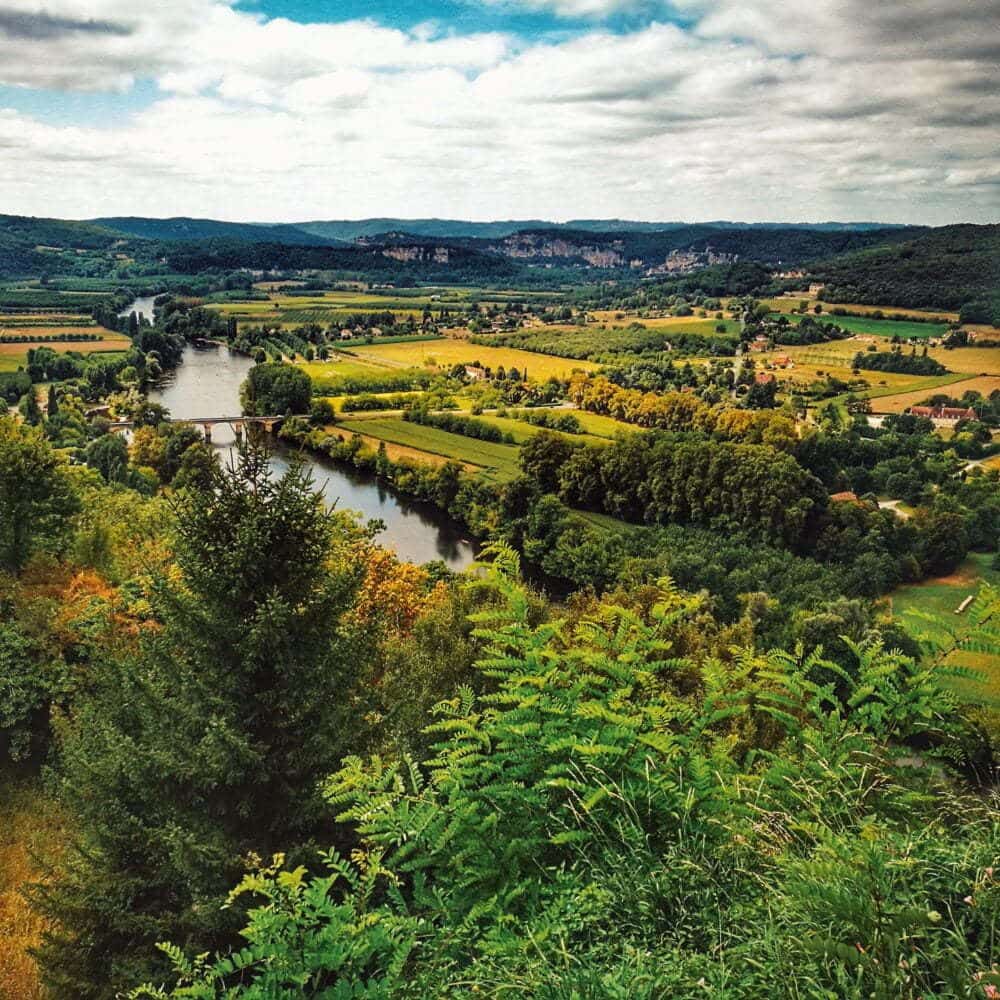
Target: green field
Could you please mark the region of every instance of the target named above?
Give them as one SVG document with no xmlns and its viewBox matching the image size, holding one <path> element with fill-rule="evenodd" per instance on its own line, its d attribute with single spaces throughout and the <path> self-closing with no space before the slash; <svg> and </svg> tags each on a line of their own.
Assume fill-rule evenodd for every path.
<svg viewBox="0 0 1000 1000">
<path fill-rule="evenodd" d="M 893 614 L 919 629 L 922 623 L 909 617 L 913 611 L 929 613 L 961 624 L 962 620 L 955 612 L 965 598 L 974 593 L 980 584 L 985 583 L 1000 587 L 1000 571 L 992 567 L 994 556 L 990 554 L 972 553 L 956 572 L 947 577 L 933 579 L 899 588 L 891 596 Z M 982 654 L 966 654 L 962 660 L 984 673 L 984 686 L 978 693 L 987 695 L 991 702 L 1000 707 L 1000 658 Z M 974 694 L 980 686 L 974 684 L 971 689 Z"/>
<path fill-rule="evenodd" d="M 824 323 L 831 323 L 854 334 L 864 334 L 889 338 L 896 336 L 906 340 L 915 340 L 942 337 L 947 331 L 948 325 L 914 321 L 900 321 L 873 319 L 865 317 L 839 316 L 827 313 L 817 316 L 810 313 L 810 317 Z M 804 318 L 801 314 L 783 314 L 792 323 L 797 325 Z"/>
<path fill-rule="evenodd" d="M 400 418 L 383 416 L 366 419 L 352 419 L 340 421 L 338 428 L 481 467 L 488 477 L 499 481 L 513 479 L 519 472 L 517 447 L 478 440 L 405 421 Z"/>
<path fill-rule="evenodd" d="M 612 439 L 621 433 L 636 433 L 641 432 L 641 428 L 614 419 L 610 417 L 579 410 L 572 410 L 573 414 L 584 428 L 587 434 L 607 439 Z"/>
<path fill-rule="evenodd" d="M 511 434 L 518 446 L 546 429 L 520 420 L 501 417 L 489 412 L 476 415 L 476 419 L 482 420 L 495 426 L 504 432 Z M 556 431 L 549 432 L 559 434 L 572 441 L 595 445 L 602 445 L 607 443 L 607 438 L 596 436 L 588 433 L 580 434 L 568 434 Z"/>
</svg>

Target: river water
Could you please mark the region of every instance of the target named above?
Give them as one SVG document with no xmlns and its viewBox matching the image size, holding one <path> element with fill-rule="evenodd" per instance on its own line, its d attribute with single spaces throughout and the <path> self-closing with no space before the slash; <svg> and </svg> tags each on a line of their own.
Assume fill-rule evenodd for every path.
<svg viewBox="0 0 1000 1000">
<path fill-rule="evenodd" d="M 137 299 L 118 315 L 121 317 L 127 317 L 133 312 L 146 319 L 152 324 L 154 321 L 154 308 L 155 296 L 150 296 Z"/>
<path fill-rule="evenodd" d="M 432 505 L 412 502 L 393 493 L 371 476 L 304 454 L 305 464 L 310 470 L 317 486 L 331 505 L 357 512 L 363 520 L 378 519 L 386 525 L 377 541 L 396 552 L 401 559 L 419 563 L 440 559 L 456 572 L 466 568 L 476 557 L 476 547 L 458 524 Z M 159 386 L 149 392 L 149 399 L 168 408 L 173 418 L 240 416 L 239 388 L 253 364 L 252 360 L 223 346 L 192 346 L 185 348 L 182 364 L 166 376 Z M 212 446 L 219 450 L 223 461 L 228 460 L 234 440 L 233 430 L 225 424 L 212 427 Z M 279 444 L 272 462 L 277 472 L 287 470 L 293 452 Z M 127 311 L 138 310 L 138 302 Z"/>
</svg>

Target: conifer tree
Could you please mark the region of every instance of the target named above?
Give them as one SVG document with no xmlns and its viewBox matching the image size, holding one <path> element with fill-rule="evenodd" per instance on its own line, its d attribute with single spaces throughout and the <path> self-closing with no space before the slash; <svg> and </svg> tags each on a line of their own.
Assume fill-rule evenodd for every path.
<svg viewBox="0 0 1000 1000">
<path fill-rule="evenodd" d="M 57 782 L 78 838 L 34 897 L 56 927 L 40 949 L 44 977 L 53 996 L 107 1000 L 162 972 L 151 958 L 157 940 L 178 939 L 197 949 L 228 944 L 239 924 L 236 912 L 223 909 L 227 890 L 253 857 L 281 849 L 310 866 L 315 848 L 335 841 L 328 812 L 321 809 L 316 787 L 350 747 L 346 702 L 355 665 L 365 661 L 361 642 L 341 619 L 352 606 L 359 575 L 347 521 L 326 511 L 306 472 L 295 466 L 281 478 L 270 476 L 265 450 L 248 444 L 234 466 L 179 492 L 175 500 L 175 569 L 154 582 L 150 596 L 154 618 L 131 655 L 107 663 L 62 728 Z"/>
</svg>

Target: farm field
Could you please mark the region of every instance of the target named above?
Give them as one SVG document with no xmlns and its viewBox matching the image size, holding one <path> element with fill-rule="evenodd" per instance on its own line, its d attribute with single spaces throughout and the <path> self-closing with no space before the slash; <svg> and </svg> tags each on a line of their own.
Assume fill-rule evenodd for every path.
<svg viewBox="0 0 1000 1000">
<path fill-rule="evenodd" d="M 397 417 L 378 416 L 366 419 L 359 418 L 340 421 L 339 428 L 371 438 L 477 466 L 490 478 L 500 481 L 512 479 L 518 474 L 518 448 L 514 446 L 482 441 L 405 421 Z"/>
<path fill-rule="evenodd" d="M 415 448 L 397 444 L 368 434 L 359 434 L 365 445 L 376 452 L 381 444 L 385 444 L 387 457 L 392 461 L 409 460 L 423 463 L 435 467 L 439 467 L 454 459 Z M 482 471 L 480 466 L 465 462 L 461 462 L 462 467 L 470 472 L 478 472 Z"/>
<path fill-rule="evenodd" d="M 821 367 L 841 367 L 849 370 L 854 356 L 858 353 L 864 353 L 869 345 L 852 338 L 823 344 L 794 347 L 777 347 L 774 352 L 754 356 L 768 359 L 785 354 L 797 364 L 815 364 Z M 955 373 L 970 375 L 1000 375 L 1000 349 L 978 347 L 962 347 L 953 349 L 930 348 L 927 354 Z M 892 374 L 870 372 L 871 375 Z"/>
<path fill-rule="evenodd" d="M 573 410 L 572 412 L 588 434 L 607 439 L 612 439 L 622 433 L 642 433 L 642 428 L 616 420 L 611 417 L 579 410 Z"/>
<path fill-rule="evenodd" d="M 913 322 L 831 315 L 825 312 L 819 316 L 808 314 L 819 321 L 832 323 L 855 334 L 864 334 L 889 338 L 897 336 L 905 340 L 916 340 L 942 337 L 947 331 L 948 325 L 925 322 Z M 801 314 L 782 313 L 791 322 L 796 325 L 804 318 Z"/>
<path fill-rule="evenodd" d="M 512 435 L 517 445 L 520 445 L 546 429 L 525 422 L 507 417 L 501 417 L 488 411 L 481 414 L 475 415 L 475 419 L 482 420 L 497 427 L 501 430 Z M 557 431 L 549 431 L 565 437 L 571 441 L 593 445 L 602 445 L 607 443 L 607 439 L 586 433 L 582 434 L 568 434 Z"/>
<path fill-rule="evenodd" d="M 476 362 L 494 369 L 514 367 L 523 372 L 526 368 L 530 379 L 543 381 L 551 377 L 566 378 L 575 370 L 592 371 L 599 366 L 588 362 L 561 358 L 512 348 L 483 346 L 460 340 L 445 339 L 440 341 L 365 346 L 352 349 L 360 359 L 385 362 L 403 367 L 409 366 L 422 367 L 432 362 L 439 367 L 449 368 L 456 364 L 471 364 Z"/>
<path fill-rule="evenodd" d="M 58 353 L 77 352 L 82 354 L 101 353 L 116 355 L 126 350 L 132 345 L 128 338 L 108 332 L 103 340 L 95 341 L 14 342 L 14 343 L 0 341 L 0 372 L 12 372 L 27 364 L 27 352 L 32 348 L 47 347 Z"/>
<path fill-rule="evenodd" d="M 774 352 L 754 356 L 761 362 L 773 362 L 775 357 L 786 356 L 794 363 L 792 367 L 775 369 L 773 373 L 779 381 L 785 384 L 804 388 L 812 382 L 831 376 L 846 381 L 862 379 L 870 385 L 865 394 L 890 395 L 943 385 L 963 380 L 964 376 L 958 373 L 940 376 L 919 376 L 887 372 L 866 371 L 857 376 L 852 375 L 851 361 L 858 345 L 846 352 L 831 351 L 830 348 L 842 348 L 845 342 L 835 342 L 831 344 L 794 348 L 779 348 Z"/>
<path fill-rule="evenodd" d="M 310 362 L 300 361 L 296 363 L 313 378 L 360 377 L 391 371 L 398 371 L 400 366 L 386 364 L 371 360 L 365 360 L 348 355 L 336 354 L 324 361 L 317 360 Z"/>
<path fill-rule="evenodd" d="M 873 408 L 874 412 L 883 413 L 903 413 L 908 407 L 921 404 L 935 389 L 917 388 L 911 392 L 878 397 L 878 405 Z M 975 391 L 987 398 L 991 392 L 1000 390 L 1000 376 L 981 376 L 948 383 L 946 390 L 943 386 L 940 391 L 946 391 L 949 396 L 958 398 L 968 391 Z"/>
<path fill-rule="evenodd" d="M 959 313 L 940 310 L 922 310 L 904 307 L 869 305 L 850 303 L 832 303 L 822 302 L 824 311 L 822 317 L 837 320 L 849 318 L 830 316 L 833 309 L 843 309 L 850 312 L 868 314 L 880 312 L 886 316 L 897 315 L 912 317 L 917 319 L 930 318 L 948 323 L 959 322 Z M 785 312 L 796 308 L 799 302 L 805 300 L 815 305 L 816 298 L 805 293 L 760 300 L 775 312 Z"/>
<path fill-rule="evenodd" d="M 284 294 L 270 282 L 257 288 L 268 292 L 269 299 L 233 300 L 207 303 L 208 307 L 240 322 L 255 324 L 267 322 L 284 328 L 307 324 L 335 325 L 350 315 L 361 312 L 393 312 L 400 320 L 410 316 L 418 318 L 426 307 L 436 310 L 461 308 L 474 301 L 486 304 L 529 299 L 542 293 L 496 292 L 473 288 L 427 287 L 409 293 L 403 289 L 388 289 L 384 293 L 360 290 L 331 290 L 299 295 Z"/>
<path fill-rule="evenodd" d="M 705 325 L 711 332 L 717 322 L 724 322 L 714 318 L 714 313 L 704 316 L 697 315 L 684 317 L 675 316 L 661 317 L 642 317 L 634 313 L 623 313 L 610 310 L 598 310 L 588 314 L 591 319 L 602 325 L 613 328 L 627 327 L 637 323 L 650 329 L 662 329 L 681 328 L 690 329 L 692 324 Z M 735 333 L 739 328 L 738 321 L 729 321 Z M 568 327 L 568 329 L 580 329 L 577 327 Z"/>
<path fill-rule="evenodd" d="M 914 611 L 936 614 L 961 624 L 961 617 L 954 613 L 965 598 L 973 594 L 982 582 L 1000 587 L 1000 571 L 992 567 L 994 556 L 990 554 L 972 553 L 951 576 L 924 581 L 897 589 L 890 597 L 893 613 L 904 620 Z M 987 694 L 993 705 L 1000 705 L 1000 658 L 982 654 L 965 654 L 963 662 L 983 672 L 985 688 L 975 685 L 968 686 L 971 694 Z M 910 620 L 919 630 L 920 623 Z M 967 688 L 963 682 L 960 687 Z"/>
<path fill-rule="evenodd" d="M 1000 375 L 1000 349 L 994 348 L 972 347 L 962 347 L 949 350 L 942 348 L 932 348 L 929 352 L 930 356 L 934 358 L 953 371 L 967 374 L 982 375 Z"/>
</svg>

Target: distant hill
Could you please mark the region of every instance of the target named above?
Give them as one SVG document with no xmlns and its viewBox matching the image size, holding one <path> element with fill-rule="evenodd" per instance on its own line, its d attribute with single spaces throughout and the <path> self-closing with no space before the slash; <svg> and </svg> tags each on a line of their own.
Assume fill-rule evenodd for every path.
<svg viewBox="0 0 1000 1000">
<path fill-rule="evenodd" d="M 633 261 L 644 267 L 663 263 L 672 251 L 702 251 L 710 247 L 716 252 L 734 255 L 744 260 L 773 264 L 796 265 L 874 246 L 882 246 L 913 238 L 926 231 L 921 227 L 854 230 L 848 229 L 820 230 L 801 227 L 720 229 L 711 224 L 695 224 L 661 230 L 591 231 L 580 229 L 541 227 L 519 229 L 510 234 L 497 237 L 436 237 L 443 244 L 526 260 L 570 262 L 605 268 L 629 267 Z M 423 241 L 427 238 L 415 233 L 393 231 L 365 238 L 374 244 L 394 244 Z"/>
<path fill-rule="evenodd" d="M 111 248 L 121 237 L 112 231 L 87 223 L 21 216 L 0 215 L 0 275 L 39 274 L 50 270 L 57 271 L 61 269 L 61 262 L 53 250 L 103 250 Z"/>
<path fill-rule="evenodd" d="M 239 223 L 182 217 L 163 219 L 135 217 L 111 217 L 92 220 L 93 224 L 116 232 L 143 239 L 170 242 L 185 242 L 209 239 L 233 239 L 256 243 L 263 242 L 296 245 L 334 246 L 342 244 L 342 240 L 305 231 L 297 226 L 285 224 L 263 224 Z"/>
<path fill-rule="evenodd" d="M 724 221 L 692 224 L 679 221 L 649 222 L 616 219 L 608 220 L 573 220 L 562 223 L 533 219 L 480 222 L 446 219 L 409 219 L 381 217 L 357 220 L 311 221 L 295 223 L 295 228 L 319 236 L 349 241 L 365 237 L 369 238 L 392 232 L 400 232 L 423 238 L 463 238 L 499 239 L 519 232 L 543 229 L 595 232 L 662 232 L 704 227 L 710 229 L 806 229 L 820 231 L 859 231 L 897 228 L 876 222 L 842 223 L 837 222 L 811 223 L 737 223 Z"/>
<path fill-rule="evenodd" d="M 980 303 L 980 322 L 1000 322 L 1000 225 L 957 225 L 922 231 L 913 238 L 892 246 L 881 246 L 813 265 L 813 274 L 827 284 L 823 296 L 826 301 L 893 305 L 915 308 L 962 309 L 974 303 Z"/>
</svg>

